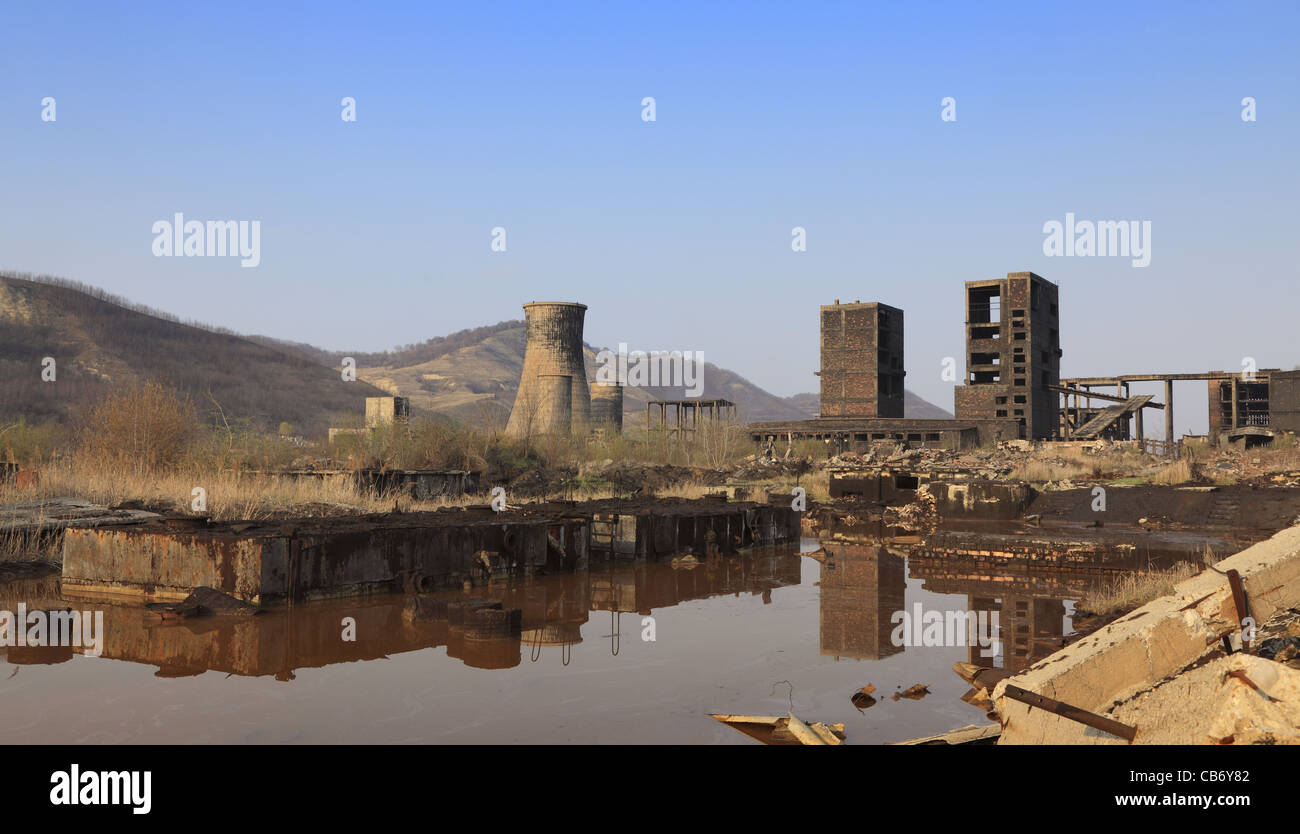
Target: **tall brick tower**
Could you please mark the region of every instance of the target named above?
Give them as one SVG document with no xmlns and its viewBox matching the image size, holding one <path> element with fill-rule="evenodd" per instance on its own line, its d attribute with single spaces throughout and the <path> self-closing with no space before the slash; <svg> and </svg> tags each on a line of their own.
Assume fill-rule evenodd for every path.
<svg viewBox="0 0 1300 834">
<path fill-rule="evenodd" d="M 840 304 L 838 300 L 834 304 L 821 306 L 821 353 L 820 388 L 821 417 L 853 417 L 900 418 L 904 417 L 903 310 L 878 303 Z"/>
<path fill-rule="evenodd" d="M 1020 424 L 1020 436 L 1028 440 L 1055 437 L 1059 431 L 1059 394 L 1046 386 L 1060 385 L 1060 355 L 1058 286 L 1031 272 L 1010 273 L 1003 279 L 965 282 L 966 335 L 966 380 L 954 391 L 954 411 L 957 419 L 1014 419 Z"/>
<path fill-rule="evenodd" d="M 586 434 L 589 430 L 590 396 L 584 361 L 583 332 L 586 305 L 567 302 L 534 302 L 524 305 L 526 324 L 526 346 L 519 387 L 506 430 L 508 435 L 521 436 L 554 433 Z M 567 409 L 555 399 L 567 389 Z M 572 379 L 567 387 L 556 376 L 568 376 Z"/>
</svg>

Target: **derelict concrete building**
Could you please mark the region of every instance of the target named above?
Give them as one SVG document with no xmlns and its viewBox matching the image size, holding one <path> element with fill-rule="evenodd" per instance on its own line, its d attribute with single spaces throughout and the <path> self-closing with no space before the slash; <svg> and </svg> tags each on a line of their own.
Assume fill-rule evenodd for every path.
<svg viewBox="0 0 1300 834">
<path fill-rule="evenodd" d="M 520 437 L 541 434 L 585 434 L 589 431 L 591 402 L 584 361 L 583 332 L 586 305 L 569 302 L 534 302 L 524 305 L 526 324 L 526 347 L 518 390 L 506 429 L 507 434 Z M 569 377 L 567 386 L 559 377 Z"/>
<path fill-rule="evenodd" d="M 904 417 L 903 310 L 879 303 L 841 304 L 837 301 L 833 304 L 820 307 L 821 329 L 820 414 L 823 418 L 839 417 L 898 418 Z"/>
<path fill-rule="evenodd" d="M 966 282 L 966 380 L 954 391 L 954 412 L 957 419 L 1012 419 L 1018 424 L 1021 438 L 1036 439 L 1056 437 L 1059 431 L 1059 395 L 1055 388 L 1060 385 L 1060 349 L 1058 286 L 1031 272 L 1017 272 L 1000 279 Z"/>
<path fill-rule="evenodd" d="M 759 444 L 768 439 L 813 439 L 835 444 L 837 450 L 862 451 L 881 441 L 904 443 L 917 447 L 963 449 L 1018 437 L 1019 427 L 1007 414 L 977 413 L 957 419 L 920 419 L 904 417 L 903 309 L 879 303 L 840 304 L 838 300 L 833 304 L 820 306 L 821 354 L 821 411 L 817 418 L 809 420 L 750 423 L 749 436 Z"/>
<path fill-rule="evenodd" d="M 1300 371 L 1280 371 L 1270 375 L 1270 427 L 1278 430 L 1300 433 Z"/>
</svg>

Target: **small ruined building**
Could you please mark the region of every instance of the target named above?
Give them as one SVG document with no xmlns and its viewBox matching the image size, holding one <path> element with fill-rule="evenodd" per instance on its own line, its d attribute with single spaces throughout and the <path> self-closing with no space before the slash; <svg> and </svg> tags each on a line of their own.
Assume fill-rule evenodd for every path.
<svg viewBox="0 0 1300 834">
<path fill-rule="evenodd" d="M 409 398 L 396 396 L 366 397 L 365 402 L 365 419 L 364 428 L 330 428 L 328 440 L 332 447 L 339 439 L 353 437 L 363 437 L 379 429 L 393 425 L 409 425 L 410 405 Z"/>
</svg>

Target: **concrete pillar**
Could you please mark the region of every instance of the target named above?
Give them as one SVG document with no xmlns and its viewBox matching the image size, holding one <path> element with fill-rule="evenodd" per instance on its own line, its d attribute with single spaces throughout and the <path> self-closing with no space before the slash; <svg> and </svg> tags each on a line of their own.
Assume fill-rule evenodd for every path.
<svg viewBox="0 0 1300 834">
<path fill-rule="evenodd" d="M 1173 379 L 1164 379 L 1165 397 L 1165 438 L 1166 442 L 1172 444 L 1174 441 L 1174 429 L 1173 400 Z"/>
<path fill-rule="evenodd" d="M 1143 415 L 1144 408 L 1139 408 L 1135 413 L 1136 440 L 1140 443 L 1144 440 Z"/>
<path fill-rule="evenodd" d="M 1239 424 L 1239 400 L 1238 377 L 1234 374 L 1231 379 L 1231 429 L 1236 429 Z"/>
</svg>

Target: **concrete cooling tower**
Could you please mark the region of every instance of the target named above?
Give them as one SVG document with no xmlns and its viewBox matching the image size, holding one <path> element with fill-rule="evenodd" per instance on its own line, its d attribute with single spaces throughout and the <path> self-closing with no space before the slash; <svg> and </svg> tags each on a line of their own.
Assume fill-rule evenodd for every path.
<svg viewBox="0 0 1300 834">
<path fill-rule="evenodd" d="M 542 434 L 585 434 L 589 432 L 591 404 L 583 353 L 583 326 L 587 305 L 564 302 L 534 302 L 524 305 L 526 324 L 526 347 L 518 391 L 506 430 L 507 434 L 518 437 Z M 567 385 L 555 377 L 569 377 Z"/>
<path fill-rule="evenodd" d="M 617 384 L 604 384 L 597 382 L 590 386 L 591 404 L 591 422 L 595 428 L 603 428 L 616 434 L 622 433 L 624 387 Z"/>
</svg>

